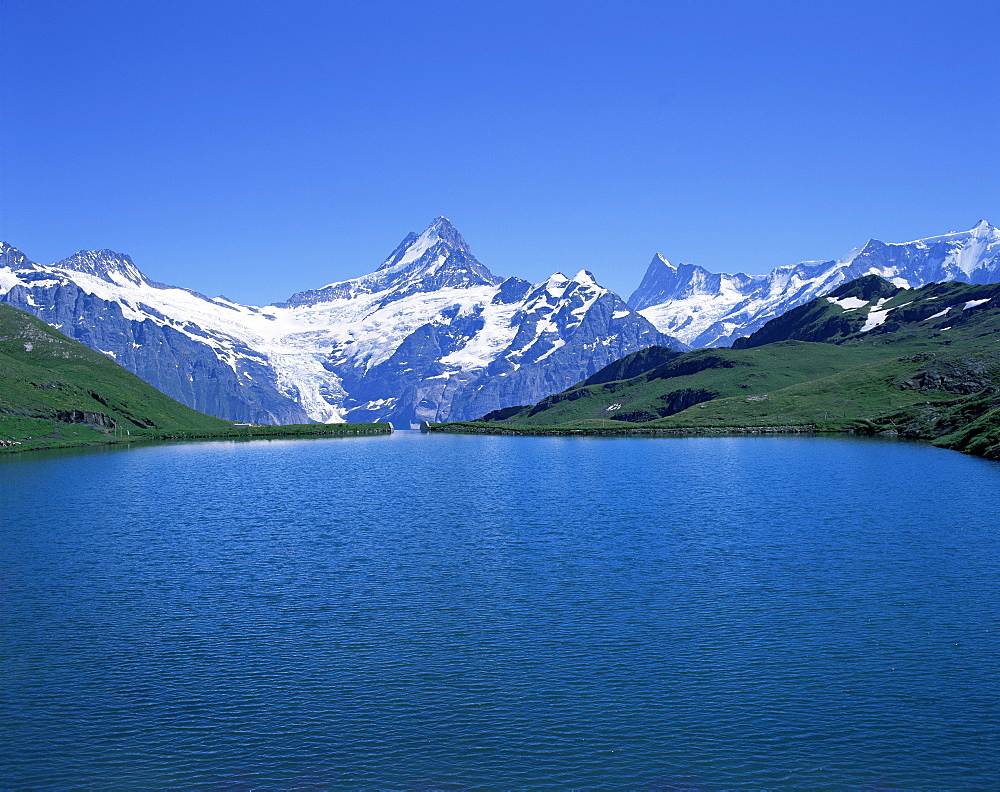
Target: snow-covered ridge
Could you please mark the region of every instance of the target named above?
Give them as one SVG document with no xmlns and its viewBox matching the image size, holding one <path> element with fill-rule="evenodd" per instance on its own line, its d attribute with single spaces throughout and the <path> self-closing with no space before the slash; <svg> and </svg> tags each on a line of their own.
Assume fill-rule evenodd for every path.
<svg viewBox="0 0 1000 792">
<path fill-rule="evenodd" d="M 638 289 L 631 296 L 628 303 L 661 330 L 694 347 L 724 345 L 759 328 L 770 319 L 826 293 L 842 283 L 869 274 L 877 274 L 899 287 L 911 288 L 938 281 L 957 280 L 973 283 L 1000 282 L 1000 231 L 984 220 L 968 231 L 950 233 L 902 243 L 886 243 L 872 239 L 835 261 L 810 261 L 776 268 L 766 275 L 714 273 L 692 264 L 673 265 L 659 253 L 654 257 Z"/>
<path fill-rule="evenodd" d="M 671 341 L 583 270 L 570 279 L 558 272 L 537 286 L 515 278 L 499 279 L 477 260 L 458 231 L 442 216 L 420 234 L 410 234 L 373 273 L 294 295 L 285 302 L 262 307 L 248 306 L 151 281 L 140 272 L 129 257 L 110 251 L 83 251 L 51 266 L 37 265 L 9 246 L 0 247 L 0 298 L 29 311 L 115 359 L 166 392 L 194 407 L 235 419 L 282 421 L 394 420 L 404 424 L 426 419 L 473 418 L 500 407 L 535 401 L 589 375 L 610 362 L 643 347 Z"/>
</svg>

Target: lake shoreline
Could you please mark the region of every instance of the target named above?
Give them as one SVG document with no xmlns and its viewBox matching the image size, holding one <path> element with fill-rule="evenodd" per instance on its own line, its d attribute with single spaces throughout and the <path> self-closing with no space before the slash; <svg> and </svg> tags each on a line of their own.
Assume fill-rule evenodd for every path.
<svg viewBox="0 0 1000 792">
<path fill-rule="evenodd" d="M 965 437 L 958 440 L 942 437 L 938 438 L 906 434 L 893 429 L 858 427 L 832 428 L 818 427 L 814 424 L 792 425 L 661 427 L 626 426 L 620 427 L 547 427 L 518 426 L 465 422 L 434 423 L 421 422 L 421 431 L 428 433 L 553 437 L 562 436 L 627 437 L 733 437 L 789 435 L 830 436 L 834 435 L 876 437 L 911 440 L 926 443 L 932 446 L 1000 462 L 1000 446 L 975 442 L 975 437 Z"/>
<path fill-rule="evenodd" d="M 724 427 L 670 428 L 634 427 L 519 427 L 478 424 L 470 422 L 426 423 L 421 425 L 421 431 L 429 433 L 480 434 L 529 436 L 674 436 L 788 434 L 813 434 L 826 431 L 818 429 L 813 425 Z"/>
<path fill-rule="evenodd" d="M 388 423 L 371 423 L 367 424 L 306 424 L 234 427 L 216 430 L 208 429 L 174 430 L 164 432 L 144 431 L 129 435 L 81 439 L 50 437 L 35 438 L 31 437 L 15 441 L 3 441 L 10 444 L 0 444 L 0 454 L 21 453 L 35 451 L 110 446 L 126 444 L 175 440 L 182 441 L 260 439 L 283 439 L 299 437 L 349 437 L 391 434 L 394 428 Z"/>
</svg>

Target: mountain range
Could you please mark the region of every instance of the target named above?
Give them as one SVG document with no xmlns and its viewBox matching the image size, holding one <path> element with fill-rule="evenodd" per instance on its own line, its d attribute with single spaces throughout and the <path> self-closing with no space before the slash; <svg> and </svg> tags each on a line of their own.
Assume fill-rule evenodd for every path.
<svg viewBox="0 0 1000 792">
<path fill-rule="evenodd" d="M 902 288 L 914 288 L 929 283 L 955 280 L 972 283 L 1000 282 L 1000 231 L 984 220 L 968 231 L 951 233 L 904 243 L 887 243 L 873 239 L 838 260 L 802 262 L 794 265 L 777 267 L 765 275 L 714 273 L 694 264 L 672 264 L 659 253 L 654 257 L 638 287 L 627 302 L 652 322 L 660 331 L 678 338 L 689 348 L 726 346 L 763 326 L 769 320 L 861 276 L 875 274 Z"/>
<path fill-rule="evenodd" d="M 79 252 L 53 265 L 37 264 L 6 243 L 0 244 L 0 300 L 34 314 L 69 336 L 110 357 L 163 392 L 197 410 L 231 420 L 270 423 L 391 421 L 398 426 L 469 419 L 513 405 L 532 403 L 592 375 L 623 356 L 654 345 L 677 349 L 724 346 L 761 328 L 768 321 L 858 276 L 875 273 L 901 288 L 954 279 L 975 283 L 1000 281 L 1000 232 L 984 220 L 971 230 L 899 244 L 871 240 L 838 261 L 805 262 L 777 268 L 765 275 L 713 273 L 692 264 L 673 265 L 658 253 L 628 304 L 583 269 L 571 278 L 557 272 L 541 284 L 497 276 L 477 260 L 458 230 L 441 216 L 419 234 L 409 233 L 373 273 L 297 293 L 267 307 L 250 306 L 150 280 L 124 255 L 108 250 Z"/>
<path fill-rule="evenodd" d="M 541 284 L 496 276 L 477 260 L 463 238 L 446 218 L 438 217 L 420 235 L 410 233 L 373 273 L 293 295 L 283 302 L 263 307 L 247 306 L 149 280 L 128 257 L 109 250 L 80 252 L 49 267 L 37 264 L 9 245 L 0 246 L 0 299 L 37 316 L 73 338 L 109 356 L 168 395 L 200 411 L 230 419 L 266 423 L 391 421 L 397 425 L 414 425 L 421 421 L 471 418 L 495 408 L 543 397 L 633 351 L 656 344 L 678 344 L 582 270 L 570 278 L 557 272 Z"/>
</svg>

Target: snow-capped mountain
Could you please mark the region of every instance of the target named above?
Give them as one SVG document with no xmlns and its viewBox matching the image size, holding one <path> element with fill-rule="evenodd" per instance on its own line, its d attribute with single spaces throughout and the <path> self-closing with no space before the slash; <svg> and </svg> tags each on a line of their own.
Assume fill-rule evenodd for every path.
<svg viewBox="0 0 1000 792">
<path fill-rule="evenodd" d="M 589 375 L 626 354 L 654 344 L 677 344 L 583 270 L 570 279 L 558 273 L 537 286 L 516 278 L 500 279 L 477 261 L 462 237 L 446 218 L 437 218 L 421 235 L 409 234 L 374 273 L 293 295 L 287 301 L 263 307 L 248 306 L 151 281 L 140 272 L 129 257 L 109 251 L 83 251 L 50 266 L 36 264 L 8 245 L 0 246 L 0 299 L 37 315 L 70 336 L 110 356 L 169 395 L 197 409 L 226 418 L 258 422 L 349 421 L 390 420 L 397 424 L 474 418 L 498 408 L 535 401 Z"/>
<path fill-rule="evenodd" d="M 688 264 L 673 265 L 659 253 L 650 264 L 640 285 L 629 299 L 629 305 L 651 321 L 660 331 L 674 336 L 692 347 L 723 346 L 758 329 L 769 320 L 848 281 L 869 274 L 877 274 L 900 287 L 913 288 L 932 282 L 955 280 L 973 283 L 1000 282 L 1000 230 L 983 220 L 972 229 L 904 243 L 886 243 L 873 239 L 836 261 L 812 261 L 776 268 L 766 275 L 712 273 L 699 266 Z"/>
</svg>

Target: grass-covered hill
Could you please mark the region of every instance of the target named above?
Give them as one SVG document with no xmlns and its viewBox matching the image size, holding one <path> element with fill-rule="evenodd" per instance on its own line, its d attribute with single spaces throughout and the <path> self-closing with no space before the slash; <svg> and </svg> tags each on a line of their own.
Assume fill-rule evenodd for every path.
<svg viewBox="0 0 1000 792">
<path fill-rule="evenodd" d="M 106 356 L 72 340 L 35 317 L 0 302 L 0 451 L 61 447 L 120 440 L 177 437 L 230 437 L 336 432 L 340 427 L 313 425 L 294 427 L 237 427 L 231 422 L 200 413 L 166 396 Z M 359 431 L 362 425 L 348 425 L 348 431 Z"/>
<path fill-rule="evenodd" d="M 534 432 L 555 429 L 645 428 L 652 430 L 720 431 L 770 427 L 897 434 L 931 440 L 938 444 L 1000 459 L 1000 284 L 976 285 L 948 282 L 905 291 L 876 276 L 866 276 L 774 319 L 730 349 L 705 349 L 682 354 L 654 348 L 624 358 L 584 382 L 533 405 L 490 414 L 482 419 L 491 426 Z"/>
</svg>

